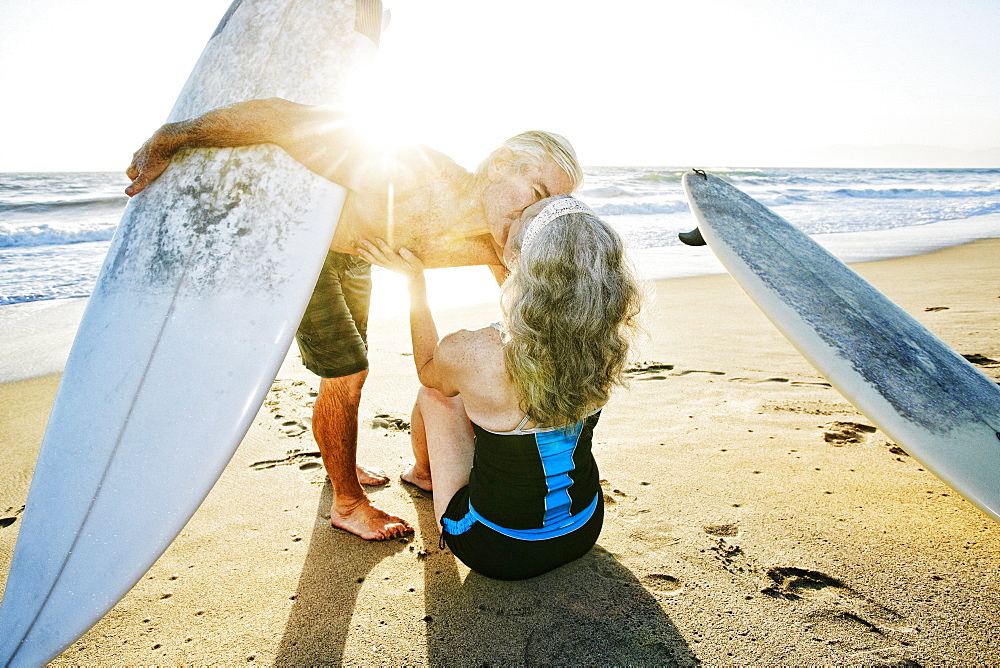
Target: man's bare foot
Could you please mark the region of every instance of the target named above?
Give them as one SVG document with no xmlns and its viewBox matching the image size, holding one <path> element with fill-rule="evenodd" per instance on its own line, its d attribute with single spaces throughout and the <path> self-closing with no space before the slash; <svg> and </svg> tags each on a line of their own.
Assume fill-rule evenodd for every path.
<svg viewBox="0 0 1000 668">
<path fill-rule="evenodd" d="M 389 480 L 388 476 L 382 472 L 357 465 L 356 470 L 359 482 L 363 485 L 375 486 L 379 486 L 387 484 Z"/>
<path fill-rule="evenodd" d="M 416 465 L 414 464 L 402 474 L 400 477 L 403 481 L 414 485 L 425 491 L 429 492 L 433 490 L 432 480 L 430 475 L 424 475 L 416 471 Z"/>
<path fill-rule="evenodd" d="M 335 504 L 331 508 L 331 525 L 357 535 L 366 540 L 387 540 L 401 537 L 414 531 L 404 519 L 389 514 L 373 506 L 367 498 L 363 498 L 351 508 L 339 511 Z"/>
</svg>

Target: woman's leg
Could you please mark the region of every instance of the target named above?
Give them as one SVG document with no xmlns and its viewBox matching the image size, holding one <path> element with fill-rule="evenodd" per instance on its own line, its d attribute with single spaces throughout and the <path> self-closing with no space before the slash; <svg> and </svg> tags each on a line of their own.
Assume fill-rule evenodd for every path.
<svg viewBox="0 0 1000 668">
<path fill-rule="evenodd" d="M 473 461 L 474 443 L 474 433 L 460 396 L 447 398 L 435 390 L 423 387 L 419 390 L 411 424 L 411 439 L 416 460 L 413 470 L 420 470 L 423 461 L 428 462 L 433 483 L 435 516 L 439 523 L 450 501 L 456 492 L 468 483 Z"/>
<path fill-rule="evenodd" d="M 401 479 L 426 491 L 433 491 L 433 485 L 427 446 L 427 438 L 418 392 L 418 398 L 412 410 L 410 424 L 411 445 L 414 456 L 414 464 L 401 475 Z"/>
</svg>

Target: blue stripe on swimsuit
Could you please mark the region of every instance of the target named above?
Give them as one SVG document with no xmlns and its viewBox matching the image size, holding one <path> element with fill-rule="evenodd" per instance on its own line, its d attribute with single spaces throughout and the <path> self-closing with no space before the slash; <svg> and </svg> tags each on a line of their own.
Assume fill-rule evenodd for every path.
<svg viewBox="0 0 1000 668">
<path fill-rule="evenodd" d="M 478 522 L 508 537 L 524 540 L 543 540 L 565 535 L 583 526 L 593 515 L 598 505 L 600 490 L 589 505 L 575 515 L 571 514 L 572 500 L 568 489 L 574 484 L 570 474 L 575 468 L 573 456 L 584 424 L 580 423 L 566 430 L 561 429 L 538 431 L 533 434 L 544 472 L 547 491 L 544 499 L 545 509 L 542 527 L 535 529 L 511 529 L 489 521 L 476 511 L 470 500 L 468 512 L 458 521 L 442 517 L 443 528 L 451 535 L 462 535 Z"/>
</svg>

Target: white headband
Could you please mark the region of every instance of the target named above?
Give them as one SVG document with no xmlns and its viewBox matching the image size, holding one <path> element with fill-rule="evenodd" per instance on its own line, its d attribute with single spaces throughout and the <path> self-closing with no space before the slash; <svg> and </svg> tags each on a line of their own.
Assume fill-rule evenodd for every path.
<svg viewBox="0 0 1000 668">
<path fill-rule="evenodd" d="M 583 213 L 596 215 L 589 207 L 579 200 L 572 197 L 565 197 L 552 200 L 536 215 L 529 222 L 522 238 L 521 247 L 521 253 L 526 252 L 536 236 L 544 227 L 557 218 L 572 213 Z"/>
</svg>

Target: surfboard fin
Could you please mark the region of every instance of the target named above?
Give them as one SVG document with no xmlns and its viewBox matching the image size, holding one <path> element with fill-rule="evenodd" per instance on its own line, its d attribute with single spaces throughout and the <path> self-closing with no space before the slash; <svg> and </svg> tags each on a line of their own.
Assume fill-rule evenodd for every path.
<svg viewBox="0 0 1000 668">
<path fill-rule="evenodd" d="M 683 232 L 678 234 L 678 238 L 685 244 L 691 246 L 704 246 L 706 243 L 699 229 L 697 227 L 688 232 Z"/>
</svg>

